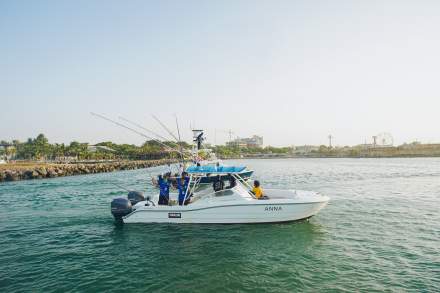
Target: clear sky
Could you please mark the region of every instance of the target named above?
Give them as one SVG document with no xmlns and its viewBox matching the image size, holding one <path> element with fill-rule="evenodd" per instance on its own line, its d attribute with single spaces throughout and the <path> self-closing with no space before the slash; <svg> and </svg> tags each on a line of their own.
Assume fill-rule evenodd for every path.
<svg viewBox="0 0 440 293">
<path fill-rule="evenodd" d="M 266 145 L 326 144 L 328 134 L 332 134 L 336 145 L 357 144 L 380 132 L 391 132 L 396 144 L 417 139 L 423 142 L 440 142 L 440 1 L 236 1 L 89 1 L 13 1 L 1 0 L 0 6 L 0 139 L 25 139 L 43 132 L 53 142 L 87 141 L 94 143 L 107 140 L 140 144 L 144 139 L 89 115 L 90 110 L 116 118 L 121 114 L 160 132 L 160 127 L 149 115 L 154 114 L 174 128 L 174 112 L 178 115 L 182 130 L 189 137 L 190 122 L 207 131 L 209 141 L 221 143 L 227 140 L 229 128 L 238 136 L 263 135 Z"/>
</svg>

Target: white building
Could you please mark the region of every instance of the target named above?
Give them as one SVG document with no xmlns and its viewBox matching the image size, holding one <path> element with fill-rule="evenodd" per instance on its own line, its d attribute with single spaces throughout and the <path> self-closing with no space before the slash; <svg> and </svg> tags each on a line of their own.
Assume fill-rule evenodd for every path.
<svg viewBox="0 0 440 293">
<path fill-rule="evenodd" d="M 232 141 L 227 143 L 227 145 L 231 146 L 246 147 L 250 148 L 261 147 L 263 146 L 263 137 L 261 136 L 253 135 L 252 137 L 248 138 L 238 138 Z"/>
</svg>

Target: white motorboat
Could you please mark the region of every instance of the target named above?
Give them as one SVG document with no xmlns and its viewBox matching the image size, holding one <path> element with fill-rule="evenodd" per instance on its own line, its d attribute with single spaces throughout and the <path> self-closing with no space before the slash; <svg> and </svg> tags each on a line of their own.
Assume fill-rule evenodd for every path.
<svg viewBox="0 0 440 293">
<path fill-rule="evenodd" d="M 111 206 L 112 212 L 116 220 L 126 223 L 203 223 L 222 224 L 245 223 L 265 223 L 286 222 L 310 218 L 321 210 L 330 201 L 328 197 L 312 191 L 265 189 L 263 199 L 257 199 L 251 191 L 251 187 L 239 175 L 245 167 L 224 167 L 215 169 L 211 166 L 192 166 L 186 170 L 190 176 L 188 188 L 185 193 L 184 205 L 178 205 L 178 194 L 170 194 L 169 205 L 158 205 L 159 195 L 145 199 L 139 193 L 131 192 L 128 199 L 124 198 L 113 199 Z M 192 190 L 196 190 L 200 180 L 207 173 L 215 173 L 219 175 L 228 174 L 236 179 L 235 186 L 214 192 L 211 188 L 205 189 L 192 193 Z"/>
</svg>

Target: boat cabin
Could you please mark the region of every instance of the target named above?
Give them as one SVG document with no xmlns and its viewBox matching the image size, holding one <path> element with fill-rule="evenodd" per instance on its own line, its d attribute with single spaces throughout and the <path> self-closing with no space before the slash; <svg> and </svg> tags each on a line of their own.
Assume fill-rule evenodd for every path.
<svg viewBox="0 0 440 293">
<path fill-rule="evenodd" d="M 186 169 L 187 178 L 186 189 L 181 194 L 170 194 L 170 196 L 175 197 L 175 200 L 170 200 L 169 205 L 180 204 L 188 205 L 202 199 L 207 200 L 211 199 L 220 200 L 220 197 L 230 201 L 230 196 L 238 196 L 242 198 L 253 199 L 256 197 L 251 193 L 252 187 L 248 184 L 247 179 L 250 177 L 243 177 L 242 174 L 246 167 L 242 166 L 218 166 L 206 165 L 204 166 L 191 166 Z M 212 183 L 208 185 L 203 183 L 203 179 L 208 176 L 213 177 Z M 225 178 L 227 178 L 226 185 L 225 182 Z"/>
</svg>

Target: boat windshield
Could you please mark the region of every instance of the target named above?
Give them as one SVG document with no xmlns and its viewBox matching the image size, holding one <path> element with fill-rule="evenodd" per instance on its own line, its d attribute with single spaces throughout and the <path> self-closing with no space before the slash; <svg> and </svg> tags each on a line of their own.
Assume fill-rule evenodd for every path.
<svg viewBox="0 0 440 293">
<path fill-rule="evenodd" d="M 228 188 L 224 188 L 224 184 L 223 186 L 222 183 L 219 191 L 214 188 L 219 187 L 215 185 L 213 190 L 209 188 L 203 189 L 198 189 L 202 178 L 208 174 L 204 173 L 199 170 L 203 168 L 208 166 L 192 166 L 189 173 L 190 177 L 188 188 L 185 195 L 185 202 L 188 197 L 190 197 L 193 199 L 188 203 L 191 203 L 202 198 L 232 195 L 234 194 L 234 192 L 245 198 L 254 198 L 254 196 L 250 190 L 251 188 L 247 182 L 240 176 L 239 172 L 243 171 L 247 167 L 232 167 L 237 172 L 221 172 L 217 171 L 217 174 L 221 174 L 231 176 L 235 178 L 234 187 Z M 211 166 L 209 166 L 215 168 L 217 167 Z M 233 169 L 227 169 L 229 171 Z"/>
</svg>

